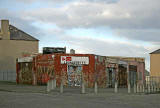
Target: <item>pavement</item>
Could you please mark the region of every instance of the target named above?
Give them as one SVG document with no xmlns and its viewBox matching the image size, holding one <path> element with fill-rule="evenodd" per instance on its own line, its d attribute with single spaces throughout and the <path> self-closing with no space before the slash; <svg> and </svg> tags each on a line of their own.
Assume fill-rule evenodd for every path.
<svg viewBox="0 0 160 108">
<path fill-rule="evenodd" d="M 98 94 L 94 94 L 93 89 L 86 89 L 86 93 L 85 94 L 81 94 L 81 89 L 79 88 L 64 88 L 64 93 L 59 93 L 59 87 L 55 90 L 48 93 L 46 91 L 46 86 L 41 86 L 21 85 L 17 85 L 14 83 L 1 83 L 0 81 L 0 108 L 160 108 L 160 94 L 133 94 L 135 93 L 128 94 L 126 89 L 119 89 L 119 93 L 114 93 L 114 89 L 99 89 Z"/>
</svg>

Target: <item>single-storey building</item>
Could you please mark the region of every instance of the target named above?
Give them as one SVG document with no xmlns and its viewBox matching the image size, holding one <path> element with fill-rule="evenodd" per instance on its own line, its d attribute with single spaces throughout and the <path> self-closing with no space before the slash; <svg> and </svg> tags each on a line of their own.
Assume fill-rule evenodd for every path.
<svg viewBox="0 0 160 108">
<path fill-rule="evenodd" d="M 34 56 L 19 58 L 17 62 L 17 83 L 26 83 L 35 85 L 38 84 L 46 84 L 48 80 L 52 79 L 56 79 L 57 85 L 58 87 L 63 79 L 63 81 L 65 86 L 81 86 L 82 81 L 86 82 L 85 83 L 85 86 L 89 87 L 93 87 L 95 81 L 97 82 L 99 87 L 114 87 L 115 82 L 118 82 L 118 86 L 121 87 L 127 87 L 127 84 L 130 83 L 132 88 L 135 83 L 144 83 L 145 78 L 144 74 L 145 70 L 145 65 L 144 58 L 114 57 L 102 56 L 91 54 L 39 54 L 35 56 Z"/>
</svg>

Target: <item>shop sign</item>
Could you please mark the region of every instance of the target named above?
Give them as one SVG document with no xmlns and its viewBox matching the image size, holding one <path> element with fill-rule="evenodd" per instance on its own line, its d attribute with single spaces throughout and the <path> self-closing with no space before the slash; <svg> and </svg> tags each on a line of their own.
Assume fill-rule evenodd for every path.
<svg viewBox="0 0 160 108">
<path fill-rule="evenodd" d="M 33 61 L 33 57 L 24 57 L 22 58 L 18 58 L 18 62 L 32 62 Z"/>
<path fill-rule="evenodd" d="M 89 64 L 89 58 L 88 57 L 84 57 L 70 56 L 61 56 L 61 64 Z"/>
</svg>

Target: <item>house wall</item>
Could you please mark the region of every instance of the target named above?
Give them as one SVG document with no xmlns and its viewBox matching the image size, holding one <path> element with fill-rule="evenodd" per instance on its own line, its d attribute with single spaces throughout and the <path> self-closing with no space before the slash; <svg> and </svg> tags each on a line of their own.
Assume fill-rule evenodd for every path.
<svg viewBox="0 0 160 108">
<path fill-rule="evenodd" d="M 23 52 L 32 53 L 38 53 L 38 41 L 32 41 L 16 40 L 9 40 L 5 39 L 7 40 L 0 40 L 0 80 L 7 81 L 15 81 L 16 79 L 16 58 L 21 57 Z"/>
<path fill-rule="evenodd" d="M 137 66 L 137 72 L 138 82 L 136 83 L 141 83 L 139 84 L 144 83 L 145 79 L 145 63 L 143 62 L 129 61 L 129 65 L 132 65 Z"/>
<path fill-rule="evenodd" d="M 150 57 L 150 76 L 160 76 L 160 54 L 151 54 Z"/>
<path fill-rule="evenodd" d="M 127 63 L 128 65 L 132 65 L 137 66 L 137 83 L 144 83 L 145 79 L 145 59 L 144 58 L 132 57 L 117 57 L 107 56 L 106 59 L 106 67 L 109 67 L 107 68 L 111 67 L 115 66 L 113 67 L 117 70 L 116 72 L 118 73 L 119 72 L 119 68 L 118 67 L 117 68 L 115 64 L 119 64 L 119 61 L 123 61 Z M 109 76 L 108 74 L 107 76 Z"/>
</svg>

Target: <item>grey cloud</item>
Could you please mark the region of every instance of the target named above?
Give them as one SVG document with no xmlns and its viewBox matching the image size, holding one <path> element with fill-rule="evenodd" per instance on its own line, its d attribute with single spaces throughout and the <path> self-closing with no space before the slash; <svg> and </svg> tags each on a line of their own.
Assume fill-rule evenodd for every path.
<svg viewBox="0 0 160 108">
<path fill-rule="evenodd" d="M 149 42 L 154 43 L 152 44 L 159 43 L 160 41 L 160 30 L 158 29 L 119 29 L 115 30 L 115 33 L 119 36 L 125 37 L 129 39 L 140 40 Z"/>
<path fill-rule="evenodd" d="M 47 21 L 52 22 L 60 17 L 64 17 L 64 22 L 59 19 L 59 21 L 55 22 L 57 25 L 69 27 L 80 27 L 78 26 L 85 27 L 93 27 L 97 26 L 98 23 L 100 27 L 101 26 L 109 26 L 113 28 L 139 28 L 137 29 L 144 28 L 160 28 L 160 24 L 158 20 L 159 20 L 160 16 L 158 13 L 160 11 L 159 4 L 159 0 L 154 0 L 154 2 L 153 2 L 149 0 L 141 0 L 143 1 L 135 0 L 129 0 L 133 2 L 127 2 L 129 1 L 124 2 L 124 0 L 120 0 L 118 3 L 110 4 L 97 3 L 97 4 L 90 2 L 74 2 L 64 7 L 60 8 L 56 8 L 40 9 L 30 12 L 28 12 L 28 15 L 30 15 L 34 18 L 35 18 L 39 19 L 40 17 L 47 20 Z M 135 4 L 139 2 L 139 5 Z M 145 3 L 145 9 L 143 6 Z M 49 14 L 48 10 L 49 11 L 51 12 Z M 38 14 L 35 13 L 40 13 Z M 49 15 L 50 17 L 47 16 Z"/>
<path fill-rule="evenodd" d="M 144 57 L 146 60 L 146 67 L 149 71 L 149 62 L 150 64 L 149 54 L 151 51 L 152 50 L 148 49 L 141 45 L 132 44 L 117 42 L 109 42 L 111 41 L 100 40 L 92 38 L 81 38 L 77 36 L 73 36 L 61 35 L 61 33 L 57 36 L 60 36 L 58 40 L 65 41 L 72 47 L 70 48 L 76 48 L 77 51 L 76 52 L 80 50 L 80 51 L 83 50 L 82 52 L 85 53 L 92 53 L 100 55 L 109 56 L 119 56 L 136 57 Z"/>
<path fill-rule="evenodd" d="M 95 2 L 98 3 L 96 2 L 109 3 L 114 3 L 120 0 L 45 0 L 46 1 L 44 2 L 57 3 L 64 3 L 73 1 L 86 2 Z M 30 3 L 38 1 L 40 2 L 45 1 L 43 0 L 15 0 L 18 2 Z"/>
<path fill-rule="evenodd" d="M 78 1 L 80 2 L 73 2 L 64 6 L 65 7 L 55 8 L 51 8 L 39 9 L 25 12 L 25 17 L 29 16 L 29 18 L 34 20 L 37 21 L 41 21 L 55 24 L 60 27 L 69 29 L 70 28 L 77 28 L 82 27 L 80 28 L 99 27 L 106 26 L 111 28 L 121 36 L 131 39 L 138 40 L 146 41 L 150 41 L 154 42 L 159 41 L 158 34 L 159 36 L 160 23 L 159 18 L 160 20 L 160 14 L 158 14 L 160 10 L 159 5 L 160 5 L 160 1 L 158 0 L 150 1 L 152 0 L 119 0 L 112 4 L 105 4 L 101 1 L 105 1 L 103 0 L 91 0 L 82 0 L 87 2 Z M 94 1 L 98 3 L 90 2 Z"/>
<path fill-rule="evenodd" d="M 41 31 L 37 28 L 31 25 L 31 23 L 32 21 L 25 20 L 22 18 L 21 17 L 19 14 L 19 13 L 14 12 L 14 13 L 8 10 L 4 9 L 0 9 L 1 17 L 0 15 L 0 20 L 3 19 L 8 19 L 9 20 L 11 25 L 13 25 L 29 34 L 32 35 L 37 38 L 40 39 L 40 38 L 43 34 L 39 32 Z"/>
</svg>

